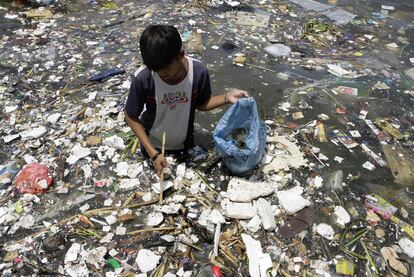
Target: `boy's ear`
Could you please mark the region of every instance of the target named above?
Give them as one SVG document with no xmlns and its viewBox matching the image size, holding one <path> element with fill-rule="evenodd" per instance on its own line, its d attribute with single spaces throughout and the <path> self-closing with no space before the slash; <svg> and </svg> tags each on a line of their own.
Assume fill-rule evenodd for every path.
<svg viewBox="0 0 414 277">
<path fill-rule="evenodd" d="M 185 51 L 183 50 L 181 50 L 179 54 L 179 57 L 180 59 L 184 57 L 185 55 Z"/>
</svg>

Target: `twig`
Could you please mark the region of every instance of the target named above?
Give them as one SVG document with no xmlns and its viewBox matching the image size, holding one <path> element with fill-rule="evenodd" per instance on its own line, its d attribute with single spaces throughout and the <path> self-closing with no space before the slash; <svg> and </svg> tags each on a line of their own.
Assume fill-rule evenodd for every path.
<svg viewBox="0 0 414 277">
<path fill-rule="evenodd" d="M 342 249 L 345 253 L 355 257 L 362 260 L 366 260 L 367 258 L 363 256 L 348 249 L 344 248 L 345 249 Z"/>
<path fill-rule="evenodd" d="M 356 237 L 355 237 L 350 241 L 344 245 L 344 248 L 346 248 L 351 245 L 358 240 L 364 236 L 364 235 L 369 231 L 365 230 L 360 234 L 356 235 Z"/>
<path fill-rule="evenodd" d="M 217 44 L 219 44 L 224 37 L 227 33 L 225 32 L 216 43 Z"/>
<path fill-rule="evenodd" d="M 260 69 L 268 71 L 274 72 L 276 73 L 277 71 L 275 70 L 260 66 L 248 63 L 245 63 L 245 65 Z"/>
<path fill-rule="evenodd" d="M 213 265 L 219 266 L 222 269 L 226 269 L 224 270 L 230 271 L 225 265 L 216 260 L 216 256 L 215 258 L 213 254 L 210 258 L 210 263 Z"/>
<path fill-rule="evenodd" d="M 185 241 L 183 240 L 179 240 L 179 242 L 190 247 L 195 249 L 199 251 L 200 252 L 204 252 L 204 249 L 201 248 Z"/>
<path fill-rule="evenodd" d="M 134 231 L 126 233 L 129 235 L 133 235 L 142 233 L 158 231 L 173 231 L 177 229 L 177 227 L 173 226 L 166 226 L 166 227 L 148 228 Z"/>
<path fill-rule="evenodd" d="M 164 174 L 164 170 L 163 168 L 161 172 L 160 183 L 160 193 L 159 204 L 163 204 L 163 188 Z M 165 144 L 166 136 L 166 132 L 163 132 L 162 141 L 162 155 L 164 159 L 165 149 Z"/>
<path fill-rule="evenodd" d="M 365 252 L 367 258 L 369 262 L 371 267 L 374 272 L 378 272 L 377 268 L 376 268 L 375 264 L 372 259 L 371 255 L 370 255 L 366 246 L 364 242 L 362 241 L 364 240 L 360 240 L 360 242 Z"/>
<path fill-rule="evenodd" d="M 206 208 L 211 208 L 212 205 L 209 200 L 206 199 L 200 196 L 192 195 L 191 195 L 187 197 L 187 200 L 193 199 L 197 200 L 200 204 Z"/>
<path fill-rule="evenodd" d="M 128 205 L 132 202 L 136 195 L 136 193 L 134 192 L 130 194 L 130 195 L 122 206 L 124 207 Z"/>
<path fill-rule="evenodd" d="M 229 254 L 229 251 L 225 246 L 223 243 L 219 243 L 220 249 L 221 249 L 221 253 L 223 254 L 225 258 L 229 260 L 236 268 L 238 267 L 237 258 L 230 252 Z"/>
<path fill-rule="evenodd" d="M 200 170 L 195 169 L 194 171 L 198 176 L 203 183 L 214 193 L 218 195 L 219 195 L 219 193 L 213 189 L 201 174 L 199 171 Z"/>
<path fill-rule="evenodd" d="M 152 200 L 140 203 L 130 205 L 121 207 L 123 208 L 127 208 L 131 209 L 132 208 L 136 208 L 140 207 L 154 204 L 160 201 L 158 200 L 160 199 L 156 199 Z"/>
</svg>

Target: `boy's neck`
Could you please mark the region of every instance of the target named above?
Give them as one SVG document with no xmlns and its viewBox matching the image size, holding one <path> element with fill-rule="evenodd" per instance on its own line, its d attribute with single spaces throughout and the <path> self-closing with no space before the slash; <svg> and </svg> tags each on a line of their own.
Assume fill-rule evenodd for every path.
<svg viewBox="0 0 414 277">
<path fill-rule="evenodd" d="M 176 80 L 172 81 L 165 80 L 161 78 L 164 82 L 170 85 L 175 85 L 179 83 L 187 77 L 187 76 L 189 65 L 188 58 L 187 60 L 186 56 L 184 56 L 180 59 L 180 63 L 181 67 L 180 68 L 181 72 L 178 76 Z"/>
</svg>

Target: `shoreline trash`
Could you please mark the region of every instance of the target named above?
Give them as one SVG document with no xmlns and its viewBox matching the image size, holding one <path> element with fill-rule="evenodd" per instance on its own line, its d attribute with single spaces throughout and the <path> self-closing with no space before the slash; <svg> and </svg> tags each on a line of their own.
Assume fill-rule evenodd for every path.
<svg viewBox="0 0 414 277">
<path fill-rule="evenodd" d="M 53 179 L 49 170 L 47 166 L 42 164 L 38 164 L 34 163 L 35 164 L 30 164 L 26 166 L 19 172 L 14 181 L 16 189 L 21 193 L 27 193 L 39 195 L 44 193 L 53 183 Z"/>
</svg>

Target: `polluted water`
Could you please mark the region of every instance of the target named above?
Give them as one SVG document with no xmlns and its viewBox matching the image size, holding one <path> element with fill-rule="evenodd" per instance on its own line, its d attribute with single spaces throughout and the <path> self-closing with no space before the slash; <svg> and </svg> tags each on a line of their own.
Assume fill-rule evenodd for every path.
<svg viewBox="0 0 414 277">
<path fill-rule="evenodd" d="M 297 0 L 254 1 L 208 0 L 191 1 L 61 0 L 0 0 L 0 179 L 0 271 L 2 276 L 261 276 L 411 276 L 414 262 L 414 152 L 414 5 L 413 1 Z M 143 64 L 139 48 L 140 33 L 150 24 L 172 24 L 180 31 L 186 54 L 202 62 L 208 68 L 214 96 L 233 88 L 245 89 L 255 101 L 266 132 L 265 150 L 258 164 L 243 176 L 236 176 L 226 165 L 226 156 L 217 152 L 211 136 L 230 104 L 211 111 L 196 113 L 195 145 L 184 157 L 168 156 L 169 168 L 161 181 L 154 172 L 152 162 L 142 155 L 139 142 L 126 123 L 123 110 L 134 72 Z M 242 152 L 249 150 L 245 142 L 250 131 L 241 126 L 228 137 Z"/>
</svg>

